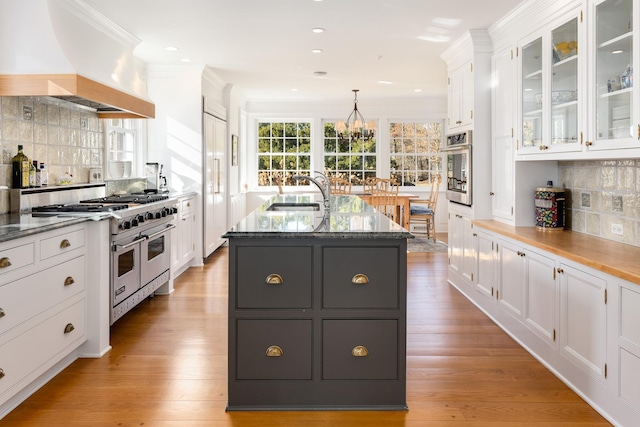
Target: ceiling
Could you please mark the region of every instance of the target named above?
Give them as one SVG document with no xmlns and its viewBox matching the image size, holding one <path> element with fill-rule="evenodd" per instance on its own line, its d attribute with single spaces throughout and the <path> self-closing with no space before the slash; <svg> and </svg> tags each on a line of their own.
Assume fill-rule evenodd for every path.
<svg viewBox="0 0 640 427">
<path fill-rule="evenodd" d="M 133 53 L 148 64 L 212 67 L 221 78 L 243 92 L 248 99 L 265 100 L 299 99 L 306 100 L 353 99 L 352 89 L 360 89 L 359 99 L 446 96 L 446 66 L 439 55 L 467 30 L 487 28 L 518 5 L 523 0 L 492 0 L 488 2 L 472 0 L 158 0 L 79 0 L 96 10 L 142 41 Z M 311 31 L 318 27 L 326 29 L 322 34 Z M 167 46 L 178 47 L 177 51 L 166 51 Z M 327 73 L 321 77 L 314 76 L 317 71 Z M 184 58 L 192 60 L 189 64 L 180 61 Z M 312 49 L 322 49 L 322 53 L 313 53 Z"/>
</svg>

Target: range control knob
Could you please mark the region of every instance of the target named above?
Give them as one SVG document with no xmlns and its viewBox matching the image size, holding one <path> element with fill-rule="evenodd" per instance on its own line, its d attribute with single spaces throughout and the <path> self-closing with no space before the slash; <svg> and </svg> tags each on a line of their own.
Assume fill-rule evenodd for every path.
<svg viewBox="0 0 640 427">
<path fill-rule="evenodd" d="M 178 211 L 177 207 L 172 207 L 171 209 L 171 213 L 173 214 L 177 214 L 178 212 Z"/>
<path fill-rule="evenodd" d="M 145 218 L 148 220 L 150 220 L 154 219 L 154 214 L 152 212 L 148 212 L 145 214 Z"/>
<path fill-rule="evenodd" d="M 155 213 L 155 219 L 160 219 L 162 217 L 161 212 L 159 212 L 159 211 Z"/>
<path fill-rule="evenodd" d="M 163 208 L 161 212 L 161 216 L 164 217 L 168 216 L 167 215 L 167 208 Z"/>
<path fill-rule="evenodd" d="M 126 230 L 131 228 L 131 222 L 129 221 L 123 221 L 120 226 L 120 228 Z"/>
<path fill-rule="evenodd" d="M 138 226 L 138 220 L 139 219 L 135 218 L 131 220 L 131 226 L 135 227 Z"/>
<path fill-rule="evenodd" d="M 138 215 L 137 218 L 138 223 L 144 223 L 145 219 L 145 216 L 143 215 Z"/>
</svg>

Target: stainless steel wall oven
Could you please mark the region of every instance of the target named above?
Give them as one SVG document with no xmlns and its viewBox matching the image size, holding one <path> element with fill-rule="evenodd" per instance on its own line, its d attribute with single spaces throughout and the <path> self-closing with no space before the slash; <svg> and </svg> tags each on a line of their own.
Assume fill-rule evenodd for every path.
<svg viewBox="0 0 640 427">
<path fill-rule="evenodd" d="M 467 131 L 462 133 L 451 134 L 446 137 L 446 144 L 444 149 L 446 152 L 446 195 L 448 200 L 465 205 L 471 206 L 472 202 L 472 172 L 471 168 L 472 162 L 472 148 L 471 131 Z"/>
</svg>

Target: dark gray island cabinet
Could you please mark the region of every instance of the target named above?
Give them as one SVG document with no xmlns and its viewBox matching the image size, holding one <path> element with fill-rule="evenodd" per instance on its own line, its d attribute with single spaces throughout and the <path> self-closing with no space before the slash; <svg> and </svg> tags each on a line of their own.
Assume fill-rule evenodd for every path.
<svg viewBox="0 0 640 427">
<path fill-rule="evenodd" d="M 228 410 L 406 410 L 406 240 L 410 234 L 353 196 L 334 196 L 329 213 L 302 211 L 272 212 L 267 209 L 274 201 L 269 201 L 224 235 L 229 241 L 229 335 Z M 276 196 L 278 200 L 304 196 Z"/>
</svg>

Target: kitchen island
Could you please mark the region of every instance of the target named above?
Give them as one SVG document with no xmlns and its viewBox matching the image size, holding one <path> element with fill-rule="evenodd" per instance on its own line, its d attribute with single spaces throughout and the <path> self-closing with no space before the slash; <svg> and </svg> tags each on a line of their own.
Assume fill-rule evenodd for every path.
<svg viewBox="0 0 640 427">
<path fill-rule="evenodd" d="M 279 195 L 266 202 L 225 234 L 229 241 L 229 309 L 228 410 L 406 410 L 406 239 L 414 236 L 355 196 L 332 196 L 328 212 L 310 195 Z"/>
</svg>

